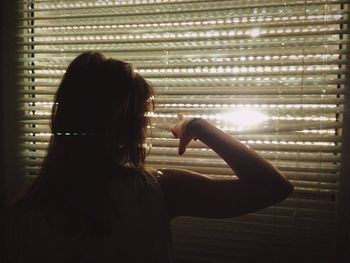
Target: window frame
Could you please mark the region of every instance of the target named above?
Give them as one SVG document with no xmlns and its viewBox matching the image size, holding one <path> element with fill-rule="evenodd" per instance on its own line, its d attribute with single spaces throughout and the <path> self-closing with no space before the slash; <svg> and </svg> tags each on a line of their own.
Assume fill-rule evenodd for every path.
<svg viewBox="0 0 350 263">
<path fill-rule="evenodd" d="M 349 111 L 350 107 L 350 99 L 349 74 L 347 74 L 347 83 L 345 86 L 346 91 L 343 117 L 342 162 L 342 166 L 340 172 L 340 178 L 341 178 L 338 196 L 338 221 L 337 225 L 338 229 L 338 235 L 337 239 L 338 243 L 338 256 L 350 258 L 350 256 L 346 254 L 346 250 L 349 246 L 350 227 L 349 226 L 350 208 L 346 205 L 350 203 L 350 177 L 346 176 L 350 168 L 350 151 L 349 153 L 350 145 L 350 115 Z M 13 136 L 17 136 L 12 132 L 15 130 L 19 132 L 18 123 L 6 118 L 10 115 L 7 110 L 14 108 L 9 101 L 14 101 L 13 98 L 14 94 L 13 87 L 13 81 L 9 80 L 8 83 L 11 83 L 6 87 L 1 89 L 2 95 L 5 95 L 2 100 L 10 103 L 5 103 L 3 107 L 5 109 L 2 113 L 2 123 L 4 123 L 1 128 L 3 132 L 2 136 L 4 137 L 9 144 L 14 142 Z M 16 189 L 18 184 L 18 179 L 14 179 L 17 175 L 15 177 L 7 175 L 14 173 L 15 169 L 18 165 L 11 162 L 5 167 L 10 167 L 11 172 L 5 172 L 7 178 L 6 180 L 10 183 L 11 192 L 16 192 L 19 190 L 12 190 Z M 14 155 L 8 144 L 1 147 L 7 153 L 3 156 L 14 156 Z M 4 41 L 2 36 L 2 42 L 9 44 L 9 40 Z M 12 194 L 8 193 L 6 199 L 8 200 Z M 350 59 L 349 54 L 346 54 L 346 60 Z M 349 9 L 348 5 L 344 5 L 345 8 Z M 5 13 L 10 15 L 10 12 L 3 12 Z M 10 95 L 5 93 L 7 92 L 11 93 Z M 10 159 L 6 158 L 6 162 Z M 15 182 L 9 182 L 13 180 Z M 346 48 L 349 49 L 348 45 Z"/>
</svg>

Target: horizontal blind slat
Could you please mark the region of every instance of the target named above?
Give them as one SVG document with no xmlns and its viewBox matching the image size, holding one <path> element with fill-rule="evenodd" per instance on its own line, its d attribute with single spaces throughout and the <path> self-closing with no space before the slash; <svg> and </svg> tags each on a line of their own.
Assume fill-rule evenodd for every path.
<svg viewBox="0 0 350 263">
<path fill-rule="evenodd" d="M 52 27 L 53 26 L 41 27 L 46 33 L 32 33 L 24 32 L 19 34 L 18 36 L 23 39 L 27 38 L 40 37 L 48 38 L 56 36 L 74 36 L 78 37 L 95 36 L 112 36 L 116 35 L 127 34 L 129 26 L 123 26 L 119 25 L 119 27 L 115 24 L 109 26 L 105 24 L 98 27 L 96 25 L 72 26 L 68 27 L 73 27 L 71 32 L 67 31 L 62 33 L 63 29 L 69 26 L 62 26 L 61 30 L 55 28 L 60 26 Z M 250 34 L 251 30 L 256 28 L 256 21 L 243 23 L 231 25 L 227 23 L 219 26 L 217 25 L 200 25 L 190 26 L 190 28 L 178 27 L 170 27 L 165 23 L 156 27 L 143 27 L 137 30 L 138 34 L 161 33 L 165 33 L 186 32 L 191 31 L 191 32 L 215 30 L 220 31 L 230 29 L 248 29 Z M 309 21 L 305 20 L 296 22 L 290 21 L 259 22 L 259 27 L 267 27 L 271 28 L 278 27 L 288 27 L 289 28 L 305 26 L 324 26 L 348 24 L 350 20 L 342 19 L 338 19 L 328 19 L 327 20 L 321 19 L 315 21 L 311 20 Z M 109 29 L 113 27 L 113 30 Z"/>
<path fill-rule="evenodd" d="M 300 56 L 299 59 L 307 61 L 308 56 L 318 56 L 327 59 L 328 55 L 337 55 L 347 54 L 347 49 L 327 49 L 323 48 L 315 49 L 316 48 L 303 47 L 303 49 L 296 49 L 283 46 L 282 53 L 281 50 L 263 48 L 261 49 L 249 49 L 247 50 L 243 49 L 238 50 L 232 49 L 227 50 L 219 49 L 198 50 L 196 49 L 191 50 L 190 57 L 187 50 L 171 51 L 173 50 L 149 51 L 131 52 L 126 54 L 117 50 L 112 55 L 124 60 L 136 59 L 143 60 L 155 60 L 161 63 L 174 59 L 181 59 L 201 58 L 212 59 L 224 57 L 233 57 L 250 56 L 254 57 L 263 56 L 277 56 L 277 59 L 282 59 L 286 56 Z M 75 54 L 65 53 L 62 56 L 62 50 L 57 50 L 56 57 L 38 57 L 34 59 L 29 57 L 20 57 L 19 60 L 25 62 L 31 62 L 52 61 L 58 60 L 63 61 L 67 63 L 74 59 L 75 55 L 78 55 L 81 51 L 76 51 Z M 337 40 L 336 44 L 345 44 L 349 42 L 346 40 Z M 35 54 L 35 50 L 30 49 L 22 52 L 31 53 Z M 328 41 L 321 43 L 324 44 L 328 44 Z M 258 57 L 253 60 L 256 61 Z"/>
<path fill-rule="evenodd" d="M 192 95 L 196 94 L 201 95 L 205 94 L 208 95 L 277 95 L 281 96 L 286 95 L 314 95 L 345 94 L 345 88 L 319 89 L 307 89 L 298 87 L 285 89 L 277 88 L 265 88 L 248 87 L 244 87 L 244 90 L 232 87 L 212 87 L 204 87 L 200 90 L 195 88 L 183 87 L 177 87 L 173 89 L 165 88 L 164 89 L 156 88 L 157 94 L 162 95 Z M 20 91 L 21 94 L 36 95 L 54 95 L 57 89 L 42 89 L 32 90 L 26 89 Z M 30 84 L 34 87 L 38 88 L 41 86 L 36 84 Z M 52 85 L 56 88 L 58 86 Z"/>
<path fill-rule="evenodd" d="M 136 2 L 131 4 L 126 2 L 117 4 L 111 4 L 107 2 L 101 2 L 86 4 L 81 3 L 77 4 L 73 2 L 66 1 L 66 3 L 51 1 L 41 1 L 36 0 L 31 1 L 19 1 L 22 3 L 36 3 L 41 4 L 46 3 L 51 6 L 48 8 L 32 8 L 29 10 L 35 11 L 52 11 L 54 7 L 55 11 L 74 10 L 96 10 L 96 8 L 103 9 L 109 9 L 112 7 L 123 7 L 132 6 L 134 7 L 153 6 L 157 7 L 165 4 L 170 5 L 176 5 L 180 2 L 181 4 L 186 3 L 184 4 L 198 3 L 202 4 L 204 2 L 201 0 L 177 0 L 176 2 L 170 1 L 155 2 L 149 3 Z M 306 5 L 301 1 L 290 1 L 287 3 L 281 3 L 273 1 L 266 1 L 262 4 L 258 4 L 258 2 L 254 1 L 253 4 L 248 1 L 235 1 L 236 5 L 235 4 L 234 8 L 239 9 L 243 7 L 246 8 L 266 7 L 264 8 L 270 7 L 281 6 L 279 7 Z M 331 1 L 327 1 L 327 5 L 345 3 L 346 1 L 333 0 Z M 309 1 L 308 3 L 312 5 L 320 5 L 324 4 L 324 1 Z M 19 9 L 18 12 L 30 12 L 26 9 Z M 222 2 L 222 0 L 212 0 L 206 2 Z M 229 8 L 232 9 L 232 7 Z"/>
<path fill-rule="evenodd" d="M 101 44 L 113 44 L 117 41 L 119 43 L 133 44 L 136 43 L 160 43 L 164 42 L 167 43 L 176 42 L 174 43 L 183 42 L 204 41 L 208 40 L 223 41 L 227 41 L 235 38 L 234 42 L 238 42 L 245 39 L 251 40 L 250 30 L 238 36 L 226 36 L 231 33 L 224 31 L 215 36 L 210 33 L 199 35 L 194 33 L 194 35 L 187 36 L 183 34 L 168 35 L 160 36 L 156 34 L 154 35 L 149 34 L 137 35 L 114 35 L 110 35 L 103 37 L 92 39 L 83 36 L 81 40 L 76 40 L 72 37 L 69 37 L 73 40 L 66 40 L 64 41 L 55 39 L 55 37 L 47 37 L 45 41 L 36 40 L 26 41 L 19 41 L 17 45 L 25 45 L 23 46 L 34 45 L 39 46 L 43 45 L 47 46 L 54 45 L 52 46 L 63 45 L 79 45 L 86 44 L 84 45 Z M 320 36 L 329 35 L 350 34 L 350 30 L 344 29 L 336 29 L 334 30 L 316 30 L 301 32 L 262 33 L 259 35 L 259 40 L 266 38 L 280 37 L 287 38 L 294 37 L 313 36 L 322 35 Z M 289 42 L 288 41 L 287 46 L 293 42 Z M 314 41 L 307 41 L 312 44 Z"/>
<path fill-rule="evenodd" d="M 266 61 L 242 61 L 246 59 L 244 56 L 239 62 L 239 57 L 235 60 L 229 61 L 220 61 L 220 66 L 218 67 L 218 61 L 208 62 L 197 62 L 187 61 L 183 62 L 161 61 L 148 62 L 146 63 L 138 62 L 134 63 L 137 69 L 166 69 L 177 68 L 175 69 L 185 68 L 220 68 L 225 69 L 223 68 L 231 66 L 238 67 L 245 67 L 250 66 L 255 67 L 275 67 L 306 66 L 317 66 L 344 65 L 348 64 L 350 60 L 342 59 L 337 59 L 325 60 L 321 57 L 317 60 L 306 60 L 302 61 L 298 60 L 291 60 L 283 59 L 283 61 L 279 60 L 272 61 L 271 58 L 266 56 Z M 49 64 L 45 64 L 40 66 L 32 65 L 18 66 L 18 70 L 45 70 L 43 71 L 52 70 L 56 70 L 63 71 L 67 68 L 67 64 L 62 64 L 59 62 L 52 62 Z"/>
</svg>

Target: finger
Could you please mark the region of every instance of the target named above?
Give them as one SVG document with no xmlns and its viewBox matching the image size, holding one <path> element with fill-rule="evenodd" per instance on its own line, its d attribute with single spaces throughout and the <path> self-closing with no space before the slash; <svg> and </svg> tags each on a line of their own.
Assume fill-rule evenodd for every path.
<svg viewBox="0 0 350 263">
<path fill-rule="evenodd" d="M 178 113 L 177 116 L 178 120 L 183 120 L 184 119 L 184 115 L 182 113 Z"/>
<path fill-rule="evenodd" d="M 178 151 L 179 155 L 185 154 L 184 153 L 186 149 L 188 144 L 190 143 L 191 139 L 187 138 L 181 138 L 179 143 L 179 147 Z"/>
</svg>

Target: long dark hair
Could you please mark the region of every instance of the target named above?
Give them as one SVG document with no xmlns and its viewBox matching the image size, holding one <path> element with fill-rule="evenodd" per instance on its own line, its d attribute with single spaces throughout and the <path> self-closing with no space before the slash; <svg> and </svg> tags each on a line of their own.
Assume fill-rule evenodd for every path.
<svg viewBox="0 0 350 263">
<path fill-rule="evenodd" d="M 51 124 L 52 134 L 47 154 L 42 167 L 41 172 L 27 193 L 25 199 L 29 199 L 44 208 L 45 211 L 58 211 L 73 218 L 88 218 L 95 225 L 107 225 L 100 221 L 106 217 L 104 208 L 108 199 L 105 188 L 112 177 L 128 174 L 131 169 L 131 175 L 137 171 L 142 173 L 145 156 L 145 150 L 144 146 L 146 133 L 147 118 L 144 114 L 151 108 L 153 93 L 152 86 L 134 70 L 130 64 L 114 59 L 106 59 L 102 54 L 95 52 L 85 52 L 74 59 L 69 65 L 56 93 L 52 114 Z"/>
</svg>

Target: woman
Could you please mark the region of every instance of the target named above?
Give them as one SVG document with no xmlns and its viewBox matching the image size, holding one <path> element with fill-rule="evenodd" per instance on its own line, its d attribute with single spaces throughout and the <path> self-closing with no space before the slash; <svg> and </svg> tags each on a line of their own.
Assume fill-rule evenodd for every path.
<svg viewBox="0 0 350 263">
<path fill-rule="evenodd" d="M 130 64 L 112 59 L 105 59 L 100 53 L 86 52 L 74 59 L 68 67 L 56 94 L 52 115 L 52 134 L 49 149 L 40 174 L 28 191 L 9 208 L 4 218 L 3 248 L 2 257 L 10 262 L 173 262 L 170 227 L 170 220 L 179 216 L 222 218 L 238 216 L 269 206 L 282 200 L 293 192 L 293 187 L 277 169 L 255 152 L 201 118 L 186 119 L 180 114 L 177 125 L 171 129 L 173 134 L 179 140 L 179 155 L 184 154 L 187 146 L 193 138 L 200 140 L 219 155 L 240 179 L 213 179 L 201 174 L 186 170 L 170 169 L 156 170 L 144 167 L 145 153 L 144 145 L 146 134 L 147 112 L 152 110 L 153 94 L 151 85 L 132 69 Z"/>
</svg>

